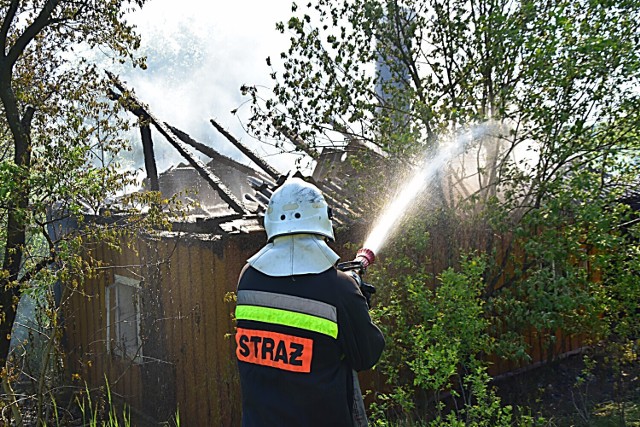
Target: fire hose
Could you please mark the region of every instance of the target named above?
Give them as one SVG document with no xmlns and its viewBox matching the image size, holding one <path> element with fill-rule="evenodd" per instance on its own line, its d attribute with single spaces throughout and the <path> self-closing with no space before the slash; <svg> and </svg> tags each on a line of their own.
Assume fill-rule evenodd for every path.
<svg viewBox="0 0 640 427">
<path fill-rule="evenodd" d="M 375 261 L 375 254 L 370 249 L 362 248 L 357 251 L 356 256 L 352 261 L 342 262 L 337 265 L 338 269 L 352 276 L 358 285 L 367 302 L 367 306 L 371 307 L 371 297 L 376 291 L 374 286 L 364 281 L 363 278 L 367 268 Z"/>
</svg>

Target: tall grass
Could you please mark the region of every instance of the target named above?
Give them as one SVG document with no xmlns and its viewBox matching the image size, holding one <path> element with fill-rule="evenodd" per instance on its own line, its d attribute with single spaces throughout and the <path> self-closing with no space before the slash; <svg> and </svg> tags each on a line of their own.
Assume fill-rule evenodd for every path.
<svg viewBox="0 0 640 427">
<path fill-rule="evenodd" d="M 131 427 L 130 412 L 126 404 L 122 406 L 122 411 L 120 414 L 117 407 L 112 400 L 112 395 L 108 381 L 106 381 L 106 394 L 108 409 L 105 419 L 99 419 L 100 409 L 100 405 L 92 401 L 91 394 L 85 382 L 85 394 L 81 397 L 76 397 L 77 403 L 82 415 L 82 421 L 84 426 L 95 427 Z"/>
<path fill-rule="evenodd" d="M 107 412 L 101 418 L 101 404 L 92 400 L 91 393 L 86 383 L 84 393 L 80 396 L 76 396 L 76 402 L 82 415 L 82 425 L 89 427 L 132 427 L 130 410 L 126 404 L 121 407 L 113 401 L 110 387 L 108 381 L 106 381 L 106 404 Z M 181 427 L 179 407 L 170 422 L 166 422 L 166 427 Z M 56 409 L 54 413 L 55 417 L 56 427 L 61 427 Z"/>
</svg>

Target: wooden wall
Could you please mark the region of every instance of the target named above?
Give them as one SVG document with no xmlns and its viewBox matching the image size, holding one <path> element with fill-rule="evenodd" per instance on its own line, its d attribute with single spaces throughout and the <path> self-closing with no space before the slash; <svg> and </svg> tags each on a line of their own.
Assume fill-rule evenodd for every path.
<svg viewBox="0 0 640 427">
<path fill-rule="evenodd" d="M 189 426 L 235 426 L 240 424 L 240 395 L 234 352 L 232 313 L 235 305 L 225 301 L 225 295 L 236 288 L 237 277 L 247 258 L 264 244 L 264 233 L 222 235 L 173 235 L 138 241 L 135 248 L 116 253 L 100 247 L 95 254 L 116 267 L 72 293 L 66 312 L 66 340 L 71 372 L 78 373 L 92 388 L 102 385 L 106 376 L 113 393 L 127 402 L 130 406 L 159 421 L 170 420 L 179 409 L 181 424 Z M 106 353 L 106 286 L 113 283 L 115 274 L 142 280 L 142 311 L 141 326 L 143 363 L 134 363 Z"/>
<path fill-rule="evenodd" d="M 110 357 L 106 350 L 106 286 L 113 282 L 113 273 L 109 274 L 102 274 L 96 279 L 69 291 L 68 297 L 63 301 L 65 334 L 63 341 L 67 348 L 67 361 L 71 365 L 67 367 L 78 387 L 83 388 L 86 381 L 90 388 L 104 383 L 105 377 L 108 378 L 114 394 L 127 400 L 133 406 L 140 405 L 141 389 L 141 371 L 140 366 L 128 361 Z M 103 247 L 99 246 L 96 250 L 95 256 L 101 259 L 120 261 Z M 126 252 L 119 259 L 127 256 Z"/>
</svg>

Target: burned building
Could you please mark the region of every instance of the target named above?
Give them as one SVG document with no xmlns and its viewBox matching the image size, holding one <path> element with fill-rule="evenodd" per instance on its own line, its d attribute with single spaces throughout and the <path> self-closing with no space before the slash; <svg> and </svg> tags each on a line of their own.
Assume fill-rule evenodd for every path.
<svg viewBox="0 0 640 427">
<path fill-rule="evenodd" d="M 70 371 L 93 388 L 108 383 L 113 397 L 127 404 L 140 426 L 147 419 L 151 426 L 179 415 L 182 425 L 239 425 L 241 409 L 233 340 L 233 295 L 238 275 L 248 258 L 264 245 L 265 237 L 260 218 L 260 210 L 268 199 L 268 189 L 280 179 L 280 174 L 232 137 L 214 120 L 211 124 L 255 163 L 255 168 L 244 165 L 194 140 L 187 134 L 160 120 L 113 76 L 114 85 L 120 92 L 111 92 L 111 98 L 126 102 L 130 111 L 140 119 L 147 177 L 144 184 L 147 189 L 161 192 L 164 197 L 176 196 L 186 202 L 194 202 L 185 220 L 174 223 L 172 230 L 135 236 L 132 241 L 123 242 L 121 251 L 96 242 L 95 256 L 109 266 L 98 278 L 88 281 L 80 291 L 73 292 L 64 309 L 66 353 Z M 338 180 L 321 186 L 329 198 L 342 201 L 336 210 L 336 222 L 342 226 L 336 232 L 335 250 L 346 258 L 354 254 L 345 254 L 344 245 L 357 227 L 351 227 L 348 222 L 358 216 L 340 192 Z M 153 126 L 186 160 L 159 175 L 156 170 L 149 126 Z M 205 163 L 191 150 L 196 150 L 211 160 Z"/>
<path fill-rule="evenodd" d="M 86 381 L 90 389 L 108 383 L 113 397 L 125 402 L 138 420 L 134 425 L 153 425 L 169 421 L 178 414 L 183 426 L 237 426 L 241 420 L 240 388 L 236 368 L 233 311 L 237 277 L 247 259 L 264 245 L 265 237 L 260 214 L 274 185 L 282 179 L 280 174 L 230 135 L 214 120 L 211 125 L 252 161 L 255 167 L 249 167 L 219 153 L 159 119 L 114 77 L 114 85 L 121 93 L 111 92 L 112 99 L 120 99 L 127 94 L 126 105 L 140 120 L 147 175 L 146 188 L 170 197 L 176 194 L 186 202 L 197 201 L 184 220 L 175 222 L 172 230 L 134 236 L 117 250 L 96 241 L 95 256 L 109 266 L 100 276 L 87 282 L 82 289 L 71 293 L 69 303 L 64 307 L 66 360 L 73 377 Z M 358 181 L 358 170 L 349 161 L 350 156 L 358 157 L 369 148 L 356 141 L 350 141 L 344 148 L 326 149 L 317 157 L 316 167 L 311 178 L 325 194 L 335 213 L 336 239 L 332 247 L 346 261 L 354 256 L 352 242 L 363 242 L 369 226 L 352 192 L 354 188 L 369 197 Z M 186 160 L 161 174 L 156 172 L 149 126 L 153 126 Z M 450 265 L 442 250 L 452 237 L 434 227 L 428 246 L 418 255 L 428 259 L 434 272 L 439 272 Z M 532 362 L 542 361 L 552 352 L 570 351 L 582 345 L 574 336 L 559 336 L 553 349 L 543 347 L 541 335 L 532 331 L 530 337 Z M 491 374 L 501 373 L 518 367 L 496 359 Z M 372 378 L 360 379 L 364 389 L 372 389 Z M 506 239 L 497 248 L 500 255 L 511 242 Z M 205 163 L 192 153 L 196 150 L 210 159 Z"/>
</svg>

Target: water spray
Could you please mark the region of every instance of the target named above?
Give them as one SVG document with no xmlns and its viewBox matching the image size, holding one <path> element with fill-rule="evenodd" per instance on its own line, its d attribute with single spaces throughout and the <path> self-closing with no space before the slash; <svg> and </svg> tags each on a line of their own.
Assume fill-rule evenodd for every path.
<svg viewBox="0 0 640 427">
<path fill-rule="evenodd" d="M 425 159 L 419 168 L 383 212 L 365 241 L 363 248 L 359 249 L 354 260 L 338 264 L 338 269 L 347 272 L 353 276 L 370 306 L 370 297 L 376 291 L 374 286 L 364 282 L 362 278 L 367 269 L 375 260 L 375 254 L 381 247 L 398 225 L 400 219 L 407 214 L 409 205 L 415 198 L 430 182 L 441 169 L 456 155 L 462 153 L 469 142 L 485 133 L 488 125 L 482 125 L 474 128 L 469 131 L 454 138 L 451 143 L 441 149 L 435 156 Z"/>
<path fill-rule="evenodd" d="M 387 206 L 383 213 L 378 219 L 374 227 L 365 241 L 364 247 L 369 249 L 372 253 L 378 252 L 385 242 L 395 230 L 401 218 L 408 213 L 410 204 L 416 197 L 431 181 L 442 168 L 456 155 L 462 153 L 469 142 L 485 133 L 488 127 L 487 125 L 481 125 L 457 136 L 432 157 L 426 158 L 392 201 Z"/>
</svg>

